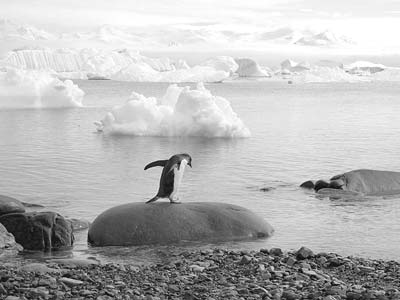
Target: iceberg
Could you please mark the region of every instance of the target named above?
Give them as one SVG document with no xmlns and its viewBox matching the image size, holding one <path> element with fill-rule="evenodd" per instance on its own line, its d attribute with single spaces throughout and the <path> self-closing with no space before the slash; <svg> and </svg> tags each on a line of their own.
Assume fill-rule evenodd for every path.
<svg viewBox="0 0 400 300">
<path fill-rule="evenodd" d="M 233 110 L 229 101 L 222 97 L 212 95 L 211 92 L 204 87 L 203 83 L 199 83 L 196 89 L 190 89 L 190 87 L 180 87 L 175 84 L 169 86 L 164 96 L 159 99 L 152 97 L 146 97 L 140 94 L 133 92 L 128 100 L 124 105 L 116 106 L 99 122 L 95 122 L 98 130 L 108 134 L 123 134 L 141 136 L 191 136 L 215 138 L 219 137 L 232 138 L 241 138 L 250 136 L 250 131 Z"/>
<path fill-rule="evenodd" d="M 385 65 L 372 63 L 373 62 L 363 61 L 356 61 L 356 62 L 346 65 L 344 65 L 344 69 L 348 72 L 352 74 L 361 75 L 368 75 L 383 71 L 387 68 Z"/>
<path fill-rule="evenodd" d="M 281 69 L 284 70 L 292 72 L 300 72 L 311 69 L 310 68 L 310 64 L 307 62 L 302 62 L 298 63 L 292 60 L 288 59 L 281 63 Z"/>
<path fill-rule="evenodd" d="M 111 79 L 121 81 L 150 82 L 158 82 L 177 83 L 190 82 L 194 83 L 201 82 L 221 82 L 226 79 L 229 78 L 230 74 L 223 71 L 219 71 L 207 66 L 197 66 L 187 69 L 182 69 L 165 72 L 157 72 L 148 65 L 143 63 L 135 63 L 137 64 L 132 64 L 116 73 L 110 76 Z"/>
<path fill-rule="evenodd" d="M 368 81 L 368 78 L 353 75 L 346 72 L 342 68 L 336 67 L 327 67 L 315 66 L 310 69 L 294 75 L 293 78 L 296 82 L 310 83 L 337 82 L 351 82 Z"/>
<path fill-rule="evenodd" d="M 237 73 L 239 77 L 271 77 L 270 73 L 266 70 L 264 70 L 253 60 L 249 58 L 237 58 L 235 60 L 239 67 L 238 68 L 236 72 Z"/>
<path fill-rule="evenodd" d="M 21 108 L 57 108 L 78 107 L 82 106 L 82 101 L 84 93 L 81 89 L 70 80 L 61 81 L 47 73 L 34 71 L 28 71 L 17 69 L 7 69 L 6 72 L 0 72 L 0 109 Z"/>
<path fill-rule="evenodd" d="M 239 66 L 236 61 L 232 57 L 228 56 L 216 56 L 218 57 L 210 58 L 201 64 L 201 65 L 211 67 L 215 69 L 215 70 L 219 70 L 227 72 L 232 74 L 236 72 L 238 70 Z"/>
<path fill-rule="evenodd" d="M 227 58 L 217 58 L 212 65 L 211 61 L 203 65 L 189 67 L 185 61 L 181 60 L 174 62 L 167 58 L 152 58 L 141 55 L 139 52 L 125 49 L 119 50 L 108 50 L 86 49 L 81 50 L 65 49 L 20 49 L 18 50 L 10 51 L 2 61 L 0 61 L 0 66 L 10 67 L 31 70 L 44 70 L 58 75 L 63 78 L 90 79 L 97 78 L 127 81 L 150 82 L 169 82 L 173 83 L 182 82 L 220 82 L 229 77 L 231 70 L 235 69 L 235 62 Z M 224 67 L 228 65 L 231 67 Z"/>
</svg>

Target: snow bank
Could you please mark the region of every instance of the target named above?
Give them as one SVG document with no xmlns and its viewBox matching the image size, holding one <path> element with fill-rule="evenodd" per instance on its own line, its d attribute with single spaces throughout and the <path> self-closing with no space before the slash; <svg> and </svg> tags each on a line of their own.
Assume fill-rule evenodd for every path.
<svg viewBox="0 0 400 300">
<path fill-rule="evenodd" d="M 174 84 L 169 86 L 165 94 L 160 100 L 153 97 L 146 97 L 140 94 L 133 92 L 131 96 L 125 104 L 120 106 L 115 106 L 105 117 L 101 122 L 96 122 L 99 131 L 114 134 L 124 134 L 142 136 L 190 136 L 213 137 L 224 137 L 237 138 L 250 136 L 250 133 L 236 113 L 233 111 L 229 101 L 221 97 L 213 96 L 210 91 L 206 89 L 200 82 L 195 90 L 188 87 L 181 88 Z"/>
<path fill-rule="evenodd" d="M 271 76 L 268 71 L 264 70 L 253 60 L 249 58 L 239 58 L 235 59 L 235 61 L 238 65 L 239 66 L 236 72 L 239 76 L 240 77 L 271 77 Z"/>
<path fill-rule="evenodd" d="M 27 71 L 15 69 L 9 69 L 5 72 L 0 72 L 0 109 L 5 108 L 56 108 L 77 107 L 82 106 L 82 101 L 84 93 L 79 87 L 69 80 L 62 81 L 51 76 L 47 73 L 32 71 Z"/>
</svg>

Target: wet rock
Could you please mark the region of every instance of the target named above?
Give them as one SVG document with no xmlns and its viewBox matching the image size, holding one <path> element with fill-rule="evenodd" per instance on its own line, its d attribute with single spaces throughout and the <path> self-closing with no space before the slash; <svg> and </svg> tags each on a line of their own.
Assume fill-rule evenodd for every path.
<svg viewBox="0 0 400 300">
<path fill-rule="evenodd" d="M 53 212 L 33 212 L 29 213 L 14 213 L 0 216 L 0 221 L 9 232 L 13 234 L 17 242 L 23 246 L 26 250 L 39 250 L 43 251 L 58 250 L 69 248 L 73 245 L 74 238 L 71 224 L 60 215 Z"/>
<path fill-rule="evenodd" d="M 314 189 L 317 191 L 321 189 L 327 188 L 329 187 L 329 183 L 323 180 L 318 180 L 315 184 Z"/>
<path fill-rule="evenodd" d="M 314 254 L 313 251 L 308 248 L 304 247 L 301 247 L 296 253 L 296 258 L 300 260 L 303 260 L 311 257 L 315 255 Z"/>
<path fill-rule="evenodd" d="M 9 250 L 17 252 L 20 251 L 22 251 L 22 246 L 21 246 L 17 243 L 16 242 L 14 236 L 10 233 L 7 230 L 0 222 L 0 254 L 5 250 Z"/>
<path fill-rule="evenodd" d="M 314 185 L 315 186 L 313 181 L 309 180 L 305 182 L 303 182 L 300 186 L 301 188 L 312 189 L 314 189 Z"/>
<path fill-rule="evenodd" d="M 25 208 L 22 202 L 14 198 L 2 195 L 0 195 L 0 216 L 5 214 L 14 213 L 21 213 L 25 212 Z"/>
</svg>

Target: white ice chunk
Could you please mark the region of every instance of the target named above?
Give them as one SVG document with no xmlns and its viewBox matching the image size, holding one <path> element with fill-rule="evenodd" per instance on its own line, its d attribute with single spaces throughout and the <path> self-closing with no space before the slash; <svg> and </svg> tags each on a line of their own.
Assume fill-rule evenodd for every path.
<svg viewBox="0 0 400 300">
<path fill-rule="evenodd" d="M 235 61 L 238 65 L 239 66 L 236 72 L 239 76 L 240 77 L 271 77 L 271 76 L 267 70 L 263 70 L 255 61 L 249 58 L 239 58 L 235 59 Z"/>
<path fill-rule="evenodd" d="M 143 96 L 134 92 L 125 104 L 113 108 L 105 117 L 102 121 L 98 122 L 98 129 L 105 133 L 118 134 L 125 134 L 143 136 L 190 136 L 213 137 L 222 137 L 237 138 L 250 136 L 250 132 L 233 110 L 229 101 L 224 98 L 212 95 L 210 91 L 205 88 L 203 84 L 199 84 L 195 90 L 188 87 L 182 88 L 175 85 L 170 85 L 167 90 L 165 96 L 158 101 L 156 98 Z"/>
<path fill-rule="evenodd" d="M 79 87 L 69 80 L 62 81 L 53 77 L 48 73 L 33 71 L 27 71 L 15 69 L 9 69 L 5 72 L 0 72 L 0 109 L 5 108 L 56 108 L 77 107 L 82 106 L 82 101 L 84 93 Z"/>
</svg>

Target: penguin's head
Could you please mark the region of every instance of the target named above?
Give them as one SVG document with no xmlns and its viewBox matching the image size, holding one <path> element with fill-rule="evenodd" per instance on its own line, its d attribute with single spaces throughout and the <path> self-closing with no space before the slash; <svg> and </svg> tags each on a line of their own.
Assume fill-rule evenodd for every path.
<svg viewBox="0 0 400 300">
<path fill-rule="evenodd" d="M 190 155 L 186 153 L 182 153 L 184 154 L 180 154 L 181 160 L 185 160 L 187 161 L 187 165 L 191 167 L 192 169 L 192 159 Z"/>
</svg>

